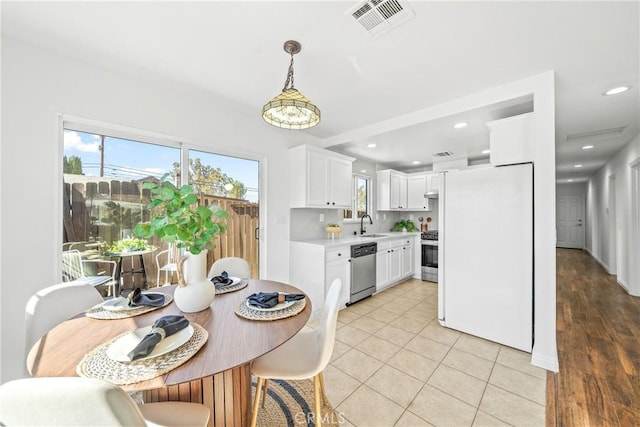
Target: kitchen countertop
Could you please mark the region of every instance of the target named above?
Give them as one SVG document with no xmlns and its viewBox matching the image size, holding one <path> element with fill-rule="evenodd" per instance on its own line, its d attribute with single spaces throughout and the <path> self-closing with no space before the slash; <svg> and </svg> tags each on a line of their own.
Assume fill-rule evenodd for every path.
<svg viewBox="0 0 640 427">
<path fill-rule="evenodd" d="M 361 237 L 353 235 L 347 237 L 332 239 L 301 240 L 296 242 L 319 245 L 326 247 L 334 247 L 357 244 L 360 243 L 375 242 L 383 240 L 400 238 L 405 237 L 412 237 L 420 236 L 421 232 L 377 232 L 370 234 L 385 235 L 380 237 Z"/>
</svg>

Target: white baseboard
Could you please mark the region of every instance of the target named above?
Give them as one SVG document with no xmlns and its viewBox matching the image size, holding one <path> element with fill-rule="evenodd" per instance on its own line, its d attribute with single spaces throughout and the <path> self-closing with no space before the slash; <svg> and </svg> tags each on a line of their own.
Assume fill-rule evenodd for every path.
<svg viewBox="0 0 640 427">
<path fill-rule="evenodd" d="M 535 354 L 535 348 L 532 356 L 531 363 L 535 366 L 554 372 L 559 372 L 559 365 L 557 357 L 556 358 L 552 358 L 545 356 Z"/>
<path fill-rule="evenodd" d="M 616 279 L 619 286 L 620 285 L 626 292 L 630 294 L 630 290 L 628 285 L 627 285 L 618 275 Z"/>
<path fill-rule="evenodd" d="M 607 273 L 611 274 L 610 271 L 609 266 L 605 263 L 596 255 L 589 249 L 587 248 L 584 249 L 592 256 L 590 257 L 594 258 L 607 272 Z"/>
</svg>

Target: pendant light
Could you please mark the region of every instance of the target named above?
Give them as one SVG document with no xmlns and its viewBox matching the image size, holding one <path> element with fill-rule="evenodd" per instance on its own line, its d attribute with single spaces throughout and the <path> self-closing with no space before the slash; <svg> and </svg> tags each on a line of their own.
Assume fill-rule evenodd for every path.
<svg viewBox="0 0 640 427">
<path fill-rule="evenodd" d="M 284 43 L 284 50 L 291 55 L 291 59 L 284 87 L 281 93 L 265 104 L 262 110 L 262 117 L 268 123 L 274 126 L 287 129 L 306 129 L 316 126 L 320 121 L 320 109 L 294 87 L 294 83 L 293 56 L 301 51 L 301 44 L 293 40 L 289 40 Z"/>
</svg>

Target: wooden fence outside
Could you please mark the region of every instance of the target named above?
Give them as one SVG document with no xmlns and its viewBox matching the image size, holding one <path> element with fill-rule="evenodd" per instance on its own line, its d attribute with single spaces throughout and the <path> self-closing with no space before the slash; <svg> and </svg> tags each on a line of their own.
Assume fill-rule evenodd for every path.
<svg viewBox="0 0 640 427">
<path fill-rule="evenodd" d="M 150 199 L 150 191 L 140 189 L 144 181 L 155 180 L 155 178 L 131 181 L 109 180 L 86 182 L 79 182 L 76 176 L 73 183 L 64 182 L 63 225 L 64 249 L 72 248 L 81 250 L 86 258 L 101 258 L 101 252 L 113 242 L 128 234 L 137 222 L 149 220 L 149 213 L 146 207 Z M 217 259 L 230 256 L 245 258 L 250 263 L 252 277 L 257 278 L 259 274 L 259 243 L 255 236 L 256 230 L 259 226 L 259 204 L 249 201 L 204 194 L 199 194 L 200 204 L 206 206 L 218 205 L 228 213 L 226 233 L 215 238 L 215 248 L 208 252 L 208 267 Z M 156 286 L 156 255 L 168 247 L 166 243 L 155 237 L 148 242 L 157 247 L 156 251 L 144 257 L 149 286 Z M 123 269 L 139 268 L 137 257 L 125 257 Z M 122 288 L 127 289 L 134 287 L 129 274 L 123 278 Z M 158 260 L 160 267 L 166 263 L 167 258 L 162 256 Z M 135 279 L 136 286 L 141 284 L 138 275 Z M 94 242 L 100 242 L 99 250 L 95 248 Z M 164 281 L 163 272 L 160 276 L 161 285 Z M 176 283 L 176 278 L 174 273 L 172 282 Z"/>
</svg>

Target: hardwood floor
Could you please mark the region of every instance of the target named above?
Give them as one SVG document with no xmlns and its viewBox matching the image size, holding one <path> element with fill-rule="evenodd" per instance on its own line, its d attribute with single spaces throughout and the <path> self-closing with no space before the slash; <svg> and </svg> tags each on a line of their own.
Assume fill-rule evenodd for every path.
<svg viewBox="0 0 640 427">
<path fill-rule="evenodd" d="M 547 373 L 547 426 L 555 425 L 564 427 L 583 426 L 640 426 L 640 298 L 628 295 L 616 282 L 615 277 L 608 274 L 585 250 L 557 249 L 557 340 L 560 372 L 556 374 Z"/>
</svg>

